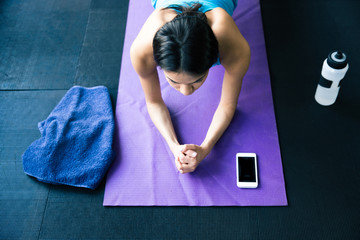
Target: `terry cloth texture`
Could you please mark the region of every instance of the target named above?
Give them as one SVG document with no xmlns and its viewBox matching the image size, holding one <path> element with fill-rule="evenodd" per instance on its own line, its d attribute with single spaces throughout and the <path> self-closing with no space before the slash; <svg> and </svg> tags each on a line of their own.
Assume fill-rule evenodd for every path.
<svg viewBox="0 0 360 240">
<path fill-rule="evenodd" d="M 55 184 L 61 184 L 94 189 L 98 186 L 106 173 L 113 159 L 114 155 L 112 148 L 114 125 L 114 119 L 110 97 L 107 88 L 102 86 L 91 88 L 87 88 L 76 86 L 70 89 L 51 113 L 46 120 L 42 121 L 38 125 L 41 134 L 41 138 L 33 142 L 23 154 L 23 165 L 25 173 L 36 178 L 40 181 Z"/>
</svg>

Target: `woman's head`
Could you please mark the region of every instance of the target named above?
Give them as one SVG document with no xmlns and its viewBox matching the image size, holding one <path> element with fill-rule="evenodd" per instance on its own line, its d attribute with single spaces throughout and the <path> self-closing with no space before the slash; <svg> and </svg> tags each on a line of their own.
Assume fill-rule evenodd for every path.
<svg viewBox="0 0 360 240">
<path fill-rule="evenodd" d="M 212 30 L 208 24 L 207 19 L 204 13 L 198 11 L 202 4 L 195 4 L 190 7 L 186 8 L 179 6 L 169 6 L 168 9 L 175 9 L 181 12 L 171 21 L 167 23 L 157 31 L 153 40 L 153 46 L 154 58 L 158 66 L 159 66 L 166 72 L 187 74 L 195 78 L 206 74 L 211 66 L 218 60 L 218 43 Z"/>
</svg>

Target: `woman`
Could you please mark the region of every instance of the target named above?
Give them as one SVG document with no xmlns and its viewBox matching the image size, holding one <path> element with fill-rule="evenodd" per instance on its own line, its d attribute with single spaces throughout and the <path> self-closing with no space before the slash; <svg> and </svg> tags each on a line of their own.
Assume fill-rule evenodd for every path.
<svg viewBox="0 0 360 240">
<path fill-rule="evenodd" d="M 188 3 L 183 0 L 152 0 L 155 10 L 148 18 L 133 43 L 130 50 L 131 60 L 135 70 L 139 76 L 145 96 L 148 112 L 153 122 L 166 141 L 174 156 L 177 169 L 182 173 L 192 172 L 208 154 L 229 125 L 235 113 L 243 77 L 247 71 L 250 59 L 250 50 L 247 42 L 241 34 L 233 20 L 231 15 L 237 4 L 236 0 L 202 0 L 195 3 Z M 206 79 L 211 66 L 220 63 L 225 69 L 220 102 L 216 110 L 204 141 L 200 146 L 193 144 L 180 145 L 177 139 L 168 110 L 162 98 L 158 75 L 157 66 L 161 67 L 169 84 L 184 95 L 190 95 L 200 87 Z"/>
</svg>

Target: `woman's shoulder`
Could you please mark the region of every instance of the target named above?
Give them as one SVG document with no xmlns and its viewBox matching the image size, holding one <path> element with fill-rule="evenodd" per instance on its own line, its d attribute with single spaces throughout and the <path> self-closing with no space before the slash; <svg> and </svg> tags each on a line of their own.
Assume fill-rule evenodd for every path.
<svg viewBox="0 0 360 240">
<path fill-rule="evenodd" d="M 227 50 L 234 51 L 233 44 L 236 44 L 238 38 L 241 38 L 242 36 L 238 28 L 233 19 L 224 9 L 220 8 L 216 8 L 206 13 L 207 18 L 210 26 L 219 44 L 219 50 L 220 54 Z M 232 48 L 232 50 L 229 49 Z"/>
<path fill-rule="evenodd" d="M 152 45 L 152 41 L 157 31 L 167 22 L 173 19 L 176 16 L 170 11 L 158 9 L 155 9 L 145 22 L 142 27 L 134 41 L 135 44 L 139 44 L 148 47 Z"/>
<path fill-rule="evenodd" d="M 226 29 L 226 25 L 222 25 L 225 23 L 229 21 L 233 21 L 233 18 L 222 8 L 218 7 L 213 9 L 212 10 L 205 13 L 206 16 L 208 20 L 208 23 L 213 30 L 220 27 L 223 28 L 225 27 Z"/>
<path fill-rule="evenodd" d="M 153 57 L 153 50 L 152 45 L 153 39 L 157 31 L 167 22 L 174 18 L 174 14 L 170 11 L 158 9 L 155 9 L 145 22 L 142 27 L 132 44 L 130 52 L 132 61 L 134 66 L 137 70 L 146 72 L 156 68 L 156 64 Z"/>
<path fill-rule="evenodd" d="M 211 27 L 218 41 L 219 45 L 219 53 L 221 62 L 225 67 L 229 65 L 234 65 L 239 59 L 244 58 L 248 58 L 249 47 L 247 42 L 241 33 L 238 27 L 231 16 L 222 8 L 216 8 L 207 13 L 208 20 Z"/>
</svg>

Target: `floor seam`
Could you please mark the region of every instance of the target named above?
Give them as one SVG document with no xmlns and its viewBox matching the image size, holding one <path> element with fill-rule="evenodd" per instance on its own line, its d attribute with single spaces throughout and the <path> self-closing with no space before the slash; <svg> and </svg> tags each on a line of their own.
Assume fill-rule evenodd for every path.
<svg viewBox="0 0 360 240">
<path fill-rule="evenodd" d="M 49 196 L 51 187 L 50 185 L 49 187 L 46 200 L 45 205 L 44 211 L 42 217 L 40 225 L 40 229 L 39 230 L 37 239 L 39 240 L 40 238 L 41 233 L 43 225 L 46 212 L 48 205 Z"/>
<path fill-rule="evenodd" d="M 82 46 L 80 51 L 78 60 L 77 61 L 75 75 L 73 81 L 73 86 L 75 86 L 77 82 L 76 80 L 77 80 L 79 66 L 80 62 L 84 47 L 85 39 L 87 34 L 87 30 L 89 25 L 90 16 L 91 12 L 91 8 L 93 0 L 91 0 L 90 3 L 89 8 L 88 17 L 84 33 L 84 35 L 81 46 Z"/>
</svg>

